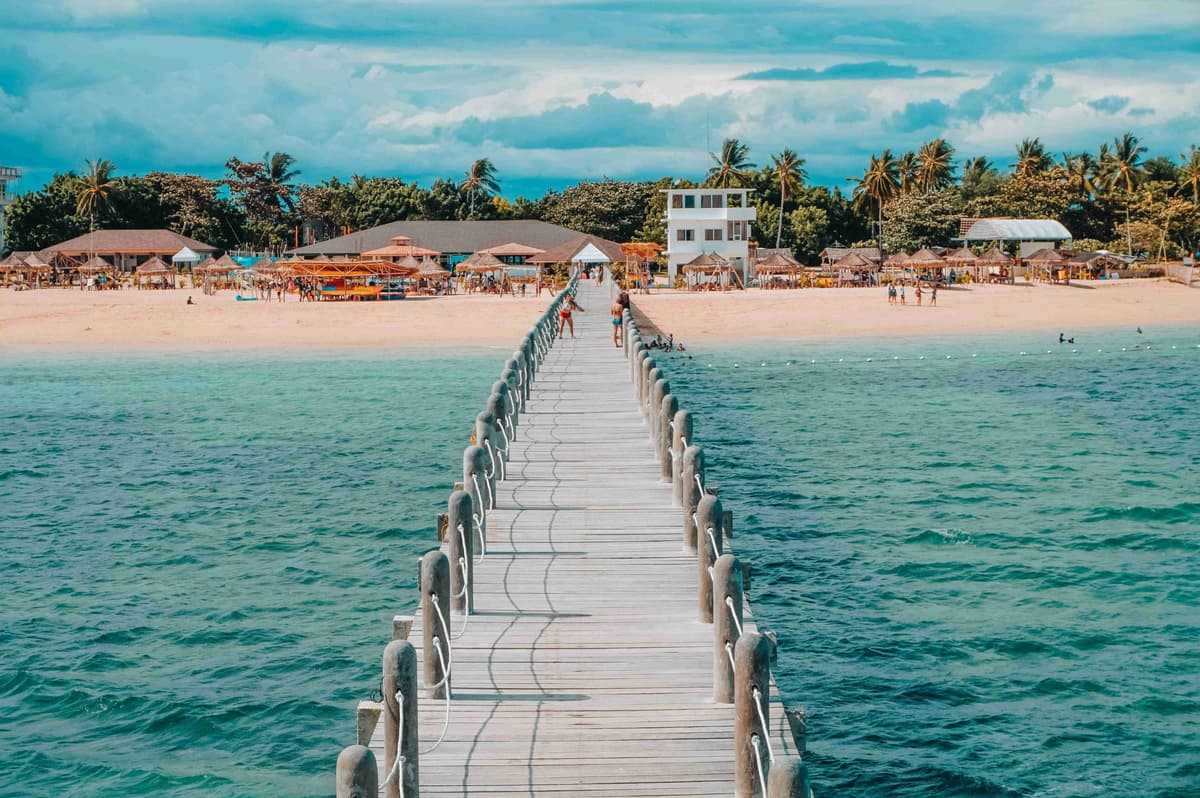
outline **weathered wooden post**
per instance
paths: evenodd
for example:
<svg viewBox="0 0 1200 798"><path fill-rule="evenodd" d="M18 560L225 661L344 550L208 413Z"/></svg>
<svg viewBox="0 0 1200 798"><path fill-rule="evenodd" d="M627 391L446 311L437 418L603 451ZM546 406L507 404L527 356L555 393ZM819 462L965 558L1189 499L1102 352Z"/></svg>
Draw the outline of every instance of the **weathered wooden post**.
<svg viewBox="0 0 1200 798"><path fill-rule="evenodd" d="M713 571L716 561L722 554L722 528L723 510L719 499L712 495L705 495L700 498L697 508L698 580L698 606L700 621L711 624L714 619L713 594Z"/></svg>
<svg viewBox="0 0 1200 798"><path fill-rule="evenodd" d="M498 480L503 478L502 456L497 446L499 442L493 414L485 410L477 415L475 425L475 444L485 449L489 487L491 495L495 495L496 484Z"/></svg>
<svg viewBox="0 0 1200 798"><path fill-rule="evenodd" d="M681 471L683 522L683 538L686 549L693 552L697 551L697 532L695 515L701 496L701 490L696 478L698 474L702 483L704 471L704 456L702 448L692 444L684 451Z"/></svg>
<svg viewBox="0 0 1200 798"><path fill-rule="evenodd" d="M500 395L504 402L504 416L503 420L498 418L498 422L507 423L508 429L510 436L515 434L515 428L517 421L516 404L510 388L506 379L502 378L494 383L492 387L492 393Z"/></svg>
<svg viewBox="0 0 1200 798"><path fill-rule="evenodd" d="M625 357L628 358L631 352L631 332L633 327L632 322L632 314L630 308L625 308L622 314L622 328L623 352Z"/></svg>
<svg viewBox="0 0 1200 798"><path fill-rule="evenodd" d="M660 477L667 482L671 482L673 478L672 451L673 425L675 416L678 411L678 401L673 394L667 394L663 399L660 409L658 451L661 466Z"/></svg>
<svg viewBox="0 0 1200 798"><path fill-rule="evenodd" d="M714 702L729 704L734 702L734 679L733 650L740 636L740 629L743 622L743 569L741 561L734 554L722 554L717 560L713 570L712 609L714 628L713 666Z"/></svg>
<svg viewBox="0 0 1200 798"><path fill-rule="evenodd" d="M757 798L765 792L766 786L758 778L759 762L765 777L769 772L769 763L767 736L769 732L769 692L771 643L766 637L756 632L748 632L740 637L734 649L735 671L735 797L740 798Z"/></svg>
<svg viewBox="0 0 1200 798"><path fill-rule="evenodd" d="M433 550L423 555L420 561L420 587L423 628L423 680L431 698L445 698L450 688L450 681L446 676L443 665L450 657L449 609L450 605L450 574L449 559L441 550Z"/></svg>
<svg viewBox="0 0 1200 798"><path fill-rule="evenodd" d="M377 764L374 754L365 745L352 745L343 749L337 758L335 781L335 798L377 798L379 787Z"/></svg>
<svg viewBox="0 0 1200 798"><path fill-rule="evenodd" d="M649 397L653 387L654 381L658 379L661 375L656 360L652 357L648 357L643 360L642 368L643 370L640 386L639 402L642 415L648 424L648 407Z"/></svg>
<svg viewBox="0 0 1200 798"><path fill-rule="evenodd" d="M687 410L678 410L673 418L672 433L671 455L672 463L672 497L674 506L681 507L683 502L682 464L684 450L693 442L693 414Z"/></svg>
<svg viewBox="0 0 1200 798"><path fill-rule="evenodd" d="M768 778L767 793L767 798L810 798L811 789L806 768L799 756L779 756L771 764Z"/></svg>
<svg viewBox="0 0 1200 798"><path fill-rule="evenodd" d="M464 490L458 490L451 494L448 504L448 526L447 537L450 566L450 607L459 613L469 614L473 605L474 564L473 503L470 493Z"/></svg>
<svg viewBox="0 0 1200 798"><path fill-rule="evenodd" d="M492 504L484 494L486 478L484 449L476 445L468 447L464 452L463 465L463 482L464 488L472 497L472 508L479 508L474 514L478 520L474 527L478 530L481 541L486 541L486 509ZM482 549L486 552L486 544Z"/></svg>
<svg viewBox="0 0 1200 798"><path fill-rule="evenodd" d="M398 771L387 784L385 798L400 798L402 784L405 798L419 797L419 760L417 662L415 649L410 642L397 640L388 643L383 656L383 680L382 687L384 708L384 766L390 775L399 766Z"/></svg>
<svg viewBox="0 0 1200 798"><path fill-rule="evenodd" d="M639 340L634 345L633 355L631 359L630 372L630 378L634 388L635 396L638 395L642 360L649 355L644 343Z"/></svg>
<svg viewBox="0 0 1200 798"><path fill-rule="evenodd" d="M670 386L668 381L660 376L652 385L648 409L648 418L650 422L650 434L657 456L661 455L661 444L659 426L661 419L661 410L663 398L670 393ZM661 369L656 370L661 373Z"/></svg>
<svg viewBox="0 0 1200 798"><path fill-rule="evenodd" d="M522 400L522 412L526 409L527 402L531 395L532 377L529 371L528 364L528 358L523 348L513 353L513 355L519 379L521 400Z"/></svg>
<svg viewBox="0 0 1200 798"><path fill-rule="evenodd" d="M505 448L499 450L502 458L506 464L509 459L507 445L511 440L512 432L505 422L505 418L507 414L507 406L504 396L497 392L493 391L488 400L485 407L486 411L493 416L494 425L499 435L499 440L505 441Z"/></svg>
<svg viewBox="0 0 1200 798"><path fill-rule="evenodd" d="M523 402L515 368L510 365L505 368L501 376L501 380L508 388L508 392L507 397L512 404L512 418L514 426L517 424Z"/></svg>

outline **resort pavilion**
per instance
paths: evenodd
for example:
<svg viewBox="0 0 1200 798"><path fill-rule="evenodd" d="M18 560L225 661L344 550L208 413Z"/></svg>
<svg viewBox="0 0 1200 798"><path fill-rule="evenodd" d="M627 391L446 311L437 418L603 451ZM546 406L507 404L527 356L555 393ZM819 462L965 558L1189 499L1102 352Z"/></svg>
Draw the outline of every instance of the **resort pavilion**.
<svg viewBox="0 0 1200 798"><path fill-rule="evenodd" d="M726 291L730 289L734 280L740 277L740 273L722 256L716 253L702 253L681 267L689 291L702 290L710 291L717 290Z"/></svg>
<svg viewBox="0 0 1200 798"><path fill-rule="evenodd" d="M986 270L984 279L990 282L1002 281L1007 273L1011 276L1014 260L1002 251L999 246L993 246L989 251L978 257L977 266Z"/></svg>
<svg viewBox="0 0 1200 798"><path fill-rule="evenodd" d="M942 257L953 276L952 282L958 282L964 280L969 276L976 282L980 281L979 273L980 269L978 256L968 247L964 246L958 249L949 251Z"/></svg>
<svg viewBox="0 0 1200 798"><path fill-rule="evenodd" d="M78 260L100 257L112 265L114 275L133 273L137 266L153 258L165 259L176 255L186 248L199 260L204 256L215 255L218 249L205 243L166 229L135 230L97 230L48 247L46 251Z"/></svg>
<svg viewBox="0 0 1200 798"><path fill-rule="evenodd" d="M414 260L418 272L411 277L417 284L419 293L434 295L442 293L448 293L452 288L451 274L448 270L441 266L439 262L431 257L425 257L418 261ZM404 264L408 265L407 258Z"/></svg>
<svg viewBox="0 0 1200 798"><path fill-rule="evenodd" d="M1029 279L1045 279L1052 282L1067 282L1069 278L1066 268L1068 262L1066 257L1055 249L1047 247L1038 250L1023 260L1028 268L1027 275Z"/></svg>
<svg viewBox="0 0 1200 798"><path fill-rule="evenodd" d="M0 274L5 284L22 285L27 287L31 283L36 286L51 273L52 267L49 263L36 256L36 253L22 253L13 252L0 262Z"/></svg>
<svg viewBox="0 0 1200 798"><path fill-rule="evenodd" d="M438 257L442 254L438 251L414 245L411 237L404 235L396 235L391 238L391 243L386 246L366 251L361 253L361 258L365 260L389 261L398 262L407 257Z"/></svg>
<svg viewBox="0 0 1200 798"><path fill-rule="evenodd" d="M94 256L76 267L80 277L80 286L81 290L90 282L92 286L100 289L109 288L120 288L119 283L113 279L115 268L112 264L98 256Z"/></svg>
<svg viewBox="0 0 1200 798"><path fill-rule="evenodd" d="M544 249L517 242L509 242L501 245L480 250L480 252L491 255L509 265L523 265L527 259L545 253Z"/></svg>
<svg viewBox="0 0 1200 798"><path fill-rule="evenodd" d="M455 267L455 273L462 276L466 293L474 293L478 291L495 291L502 294L511 291L506 269L507 265L493 254L481 251L474 253Z"/></svg>
<svg viewBox="0 0 1200 798"><path fill-rule="evenodd" d="M756 269L760 279L760 284L763 289L794 288L799 287L798 276L804 269L799 262L781 252L774 252L756 264Z"/></svg>
<svg viewBox="0 0 1200 798"><path fill-rule="evenodd" d="M943 258L931 249L927 247L919 250L906 258L905 267L915 272L918 279L931 277L936 272L940 278L941 270L947 263Z"/></svg>
<svg viewBox="0 0 1200 798"><path fill-rule="evenodd" d="M418 269L388 260L333 261L327 260L294 260L274 263L277 274L289 278L300 292L301 300L349 300L354 301L404 299L403 281L415 275Z"/></svg>
<svg viewBox="0 0 1200 798"><path fill-rule="evenodd" d="M575 268L600 265L609 266L626 262L626 256L620 244L592 235L582 235L527 259L527 263L540 266L547 265L565 265Z"/></svg>
<svg viewBox="0 0 1200 798"><path fill-rule="evenodd" d="M848 247L835 243L822 250L819 256L822 266L828 268L833 266L839 261L850 254L856 254L868 261L878 265L882 259L880 251L877 247Z"/></svg>
<svg viewBox="0 0 1200 798"><path fill-rule="evenodd" d="M1075 279L1095 279L1103 277L1111 270L1126 267L1126 262L1122 257L1106 250L1078 253L1068 259L1068 267L1070 271L1070 276Z"/></svg>
<svg viewBox="0 0 1200 798"><path fill-rule="evenodd" d="M662 253L663 246L654 242L627 242L620 245L621 250L625 257L623 287L648 294L653 280L650 267Z"/></svg>

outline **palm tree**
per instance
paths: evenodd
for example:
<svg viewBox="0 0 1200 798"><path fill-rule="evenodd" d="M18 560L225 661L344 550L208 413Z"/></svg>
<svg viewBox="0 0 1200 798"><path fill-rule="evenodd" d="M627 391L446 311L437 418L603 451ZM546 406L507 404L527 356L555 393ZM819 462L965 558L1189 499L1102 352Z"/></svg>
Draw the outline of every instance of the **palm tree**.
<svg viewBox="0 0 1200 798"><path fill-rule="evenodd" d="M911 151L906 151L896 164L899 172L899 187L901 193L909 193L914 189L916 182L916 177L918 165L918 159L916 154Z"/></svg>
<svg viewBox="0 0 1200 798"><path fill-rule="evenodd" d="M1179 176L1181 187L1186 188L1191 188L1194 205L1200 205L1200 148L1192 144L1190 151L1190 155L1181 153L1180 157L1183 162Z"/></svg>
<svg viewBox="0 0 1200 798"><path fill-rule="evenodd" d="M1127 132L1120 139L1114 139L1111 150L1106 146L1102 147L1099 168L1102 181L1109 189L1119 189L1129 192L1133 192L1145 176L1141 163L1143 155L1148 151L1147 147L1141 144L1137 136Z"/></svg>
<svg viewBox="0 0 1200 798"><path fill-rule="evenodd" d="M807 178L807 174L803 167L806 161L791 149L784 149L780 154L772 156L772 167L780 186L780 212L777 228L776 249L780 248L781 236L785 203L789 197L798 192Z"/></svg>
<svg viewBox="0 0 1200 798"><path fill-rule="evenodd" d="M292 181L301 174L299 170L293 168L297 162L295 158L288 153L280 152L264 153L263 161L266 166L266 175L272 186L272 199L278 207L293 211L295 206L293 197L295 189Z"/></svg>
<svg viewBox="0 0 1200 798"><path fill-rule="evenodd" d="M916 184L919 191L927 193L945 188L953 182L953 162L954 148L941 137L923 144L917 156Z"/></svg>
<svg viewBox="0 0 1200 798"><path fill-rule="evenodd" d="M116 168L112 162L106 159L99 159L86 161L88 171L81 181L77 201L77 215L88 215L90 219L90 229L94 231L96 212L98 208L108 204L110 192L113 186L112 175Z"/></svg>
<svg viewBox="0 0 1200 798"><path fill-rule="evenodd" d="M1090 198L1095 194L1097 189L1096 180L1098 169L1097 161L1088 153L1082 152L1076 155L1062 153L1062 169L1070 186L1079 194Z"/></svg>
<svg viewBox="0 0 1200 798"><path fill-rule="evenodd" d="M1026 177L1045 172L1051 167L1052 161L1038 137L1030 139L1024 139L1017 149L1017 160L1014 165L1013 172L1015 176Z"/></svg>
<svg viewBox="0 0 1200 798"><path fill-rule="evenodd" d="M481 192L487 195L500 191L500 185L496 175L496 169L489 159L482 158L473 162L458 187L460 191L467 192L470 198L469 215L473 217L476 195Z"/></svg>
<svg viewBox="0 0 1200 798"><path fill-rule="evenodd" d="M875 203L881 230L883 217L883 206L900 192L900 164L889 149L885 149L879 156L872 155L868 166L861 178L847 178L856 182L853 192L853 206L861 212L867 210L872 202Z"/></svg>
<svg viewBox="0 0 1200 798"><path fill-rule="evenodd" d="M744 183L748 170L755 168L755 164L749 162L749 146L741 143L736 138L724 139L720 155L710 152L710 156L715 165L708 172L708 182L722 188L729 188L731 180L739 184Z"/></svg>

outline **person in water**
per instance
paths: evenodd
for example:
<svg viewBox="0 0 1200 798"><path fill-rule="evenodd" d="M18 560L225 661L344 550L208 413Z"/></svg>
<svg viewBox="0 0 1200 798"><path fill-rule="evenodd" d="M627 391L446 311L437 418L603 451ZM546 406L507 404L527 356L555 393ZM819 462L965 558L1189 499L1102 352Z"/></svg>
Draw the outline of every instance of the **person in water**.
<svg viewBox="0 0 1200 798"><path fill-rule="evenodd" d="M195 304L191 296L189 295L186 302L187 305L193 305Z"/></svg>
<svg viewBox="0 0 1200 798"><path fill-rule="evenodd" d="M563 303L559 311L560 324L559 329L559 336L561 337L565 327L569 330L571 337L575 338L572 315L574 311L585 312L583 308L576 303L573 296L568 294L565 298Z"/></svg>

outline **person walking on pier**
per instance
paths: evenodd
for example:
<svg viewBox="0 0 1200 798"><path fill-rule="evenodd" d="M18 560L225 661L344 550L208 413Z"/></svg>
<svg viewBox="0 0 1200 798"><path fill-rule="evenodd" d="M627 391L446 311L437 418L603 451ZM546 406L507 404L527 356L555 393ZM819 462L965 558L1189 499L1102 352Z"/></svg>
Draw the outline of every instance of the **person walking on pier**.
<svg viewBox="0 0 1200 798"><path fill-rule="evenodd" d="M568 294L565 298L563 303L559 311L560 324L559 329L559 336L561 337L564 330L564 325L568 329L572 338L575 338L572 315L574 311L585 312L583 308L576 303L573 296Z"/></svg>
<svg viewBox="0 0 1200 798"><path fill-rule="evenodd" d="M613 340L615 347L620 348L623 346L623 313L625 309L629 308L630 302L628 292L622 290L609 309L612 317L613 335Z"/></svg>

